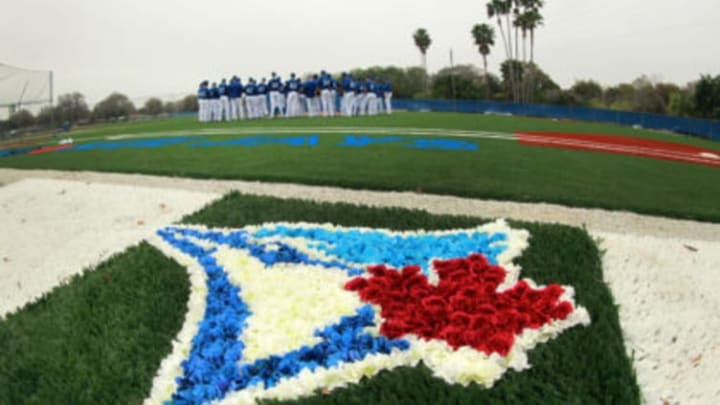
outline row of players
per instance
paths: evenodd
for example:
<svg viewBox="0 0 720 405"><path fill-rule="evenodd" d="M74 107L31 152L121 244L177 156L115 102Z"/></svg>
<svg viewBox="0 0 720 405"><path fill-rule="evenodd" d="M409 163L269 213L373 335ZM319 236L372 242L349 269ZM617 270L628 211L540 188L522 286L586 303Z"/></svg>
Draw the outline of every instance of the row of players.
<svg viewBox="0 0 720 405"><path fill-rule="evenodd" d="M313 75L309 80L301 81L293 72L285 83L274 71L269 82L264 77L259 83L250 77L247 84L243 84L236 75L229 82L223 78L219 85L213 82L210 87L207 80L201 83L198 90L199 118L200 122L245 119L251 119L280 116L285 117L295 117L307 114L311 117L320 115L328 117L336 116L338 95L340 95L339 111L345 116L362 115L376 115L383 112L392 113L392 84L388 81L382 82L371 80L357 80L350 74L343 72L339 81L323 70L319 75Z"/></svg>

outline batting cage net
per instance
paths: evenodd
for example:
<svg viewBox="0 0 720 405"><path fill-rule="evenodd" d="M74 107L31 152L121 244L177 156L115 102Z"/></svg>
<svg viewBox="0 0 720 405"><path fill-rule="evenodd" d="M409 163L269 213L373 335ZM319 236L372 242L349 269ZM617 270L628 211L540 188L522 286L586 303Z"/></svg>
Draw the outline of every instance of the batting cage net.
<svg viewBox="0 0 720 405"><path fill-rule="evenodd" d="M0 107L6 107L13 111L18 110L30 105L52 103L53 93L53 80L51 71L33 70L20 68L0 63Z"/></svg>

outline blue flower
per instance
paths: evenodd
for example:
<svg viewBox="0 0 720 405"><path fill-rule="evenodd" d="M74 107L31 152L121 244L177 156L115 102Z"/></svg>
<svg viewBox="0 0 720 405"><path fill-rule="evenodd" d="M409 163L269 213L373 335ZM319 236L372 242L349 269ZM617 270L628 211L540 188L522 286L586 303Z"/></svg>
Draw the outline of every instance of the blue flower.
<svg viewBox="0 0 720 405"><path fill-rule="evenodd" d="M274 386L282 379L294 376L304 370L314 371L319 367L334 367L344 362L360 361L369 355L409 349L409 342L402 340L390 340L365 333L364 328L374 325L375 313L370 305L360 307L354 315L343 317L335 324L316 330L314 334L322 339L317 345L305 346L287 353L267 357L239 367L245 345L239 339L250 315L249 307L242 301L239 288L231 284L225 271L213 257L216 248L207 249L193 243L193 239L208 240L237 248L244 249L267 265L278 263L300 263L323 266L327 268L341 268L351 274L362 274L362 266L353 267L339 262L326 262L315 259L292 247L281 243L274 243L276 249L269 249L268 245L258 244L244 231L235 232L225 235L218 232L206 232L189 229L166 228L157 232L167 242L196 259L206 272L208 291L205 316L199 325L198 333L192 340L192 347L188 360L182 362L183 376L177 379L178 387L172 398L172 403L196 404L221 399L229 392L261 384L268 388ZM314 230L312 234L329 242L323 246L329 249L336 244L350 255L369 250L382 262L386 256L392 255L392 248L373 249L371 245L344 245L336 240L337 234L323 230ZM304 231L300 230L278 227L280 231L302 235ZM359 238L366 233L351 231L352 235ZM384 234L372 234L372 239L382 239ZM394 238L397 243L402 243L403 239Z"/></svg>

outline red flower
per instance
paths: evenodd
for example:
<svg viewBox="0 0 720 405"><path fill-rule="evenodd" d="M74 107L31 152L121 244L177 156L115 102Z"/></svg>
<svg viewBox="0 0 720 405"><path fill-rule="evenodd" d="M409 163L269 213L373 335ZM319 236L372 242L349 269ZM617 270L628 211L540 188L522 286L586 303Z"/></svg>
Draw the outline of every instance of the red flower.
<svg viewBox="0 0 720 405"><path fill-rule="evenodd" d="M450 305L453 311L463 311L468 313L472 313L476 311L477 306L475 301L471 298L466 297L460 294L456 294L450 298Z"/></svg>
<svg viewBox="0 0 720 405"><path fill-rule="evenodd" d="M506 332L499 332L489 338L487 345L488 349L490 353L495 352L505 357L509 352L514 342L514 335Z"/></svg>
<svg viewBox="0 0 720 405"><path fill-rule="evenodd" d="M465 345L464 330L461 328L453 326L447 326L439 333L438 337L441 339L446 341L449 345L455 349L457 349L461 346Z"/></svg>
<svg viewBox="0 0 720 405"><path fill-rule="evenodd" d="M562 302L553 309L552 316L553 318L561 320L565 320L574 309L571 303L564 301L566 302Z"/></svg>
<svg viewBox="0 0 720 405"><path fill-rule="evenodd" d="M392 319L385 322L381 325L380 332L385 336L392 339L401 337L407 332L408 326L402 320L396 319Z"/></svg>
<svg viewBox="0 0 720 405"><path fill-rule="evenodd" d="M345 288L350 291L356 291L363 301L382 306L381 315L384 319L380 329L381 333L390 338L398 338L408 334L414 334L425 339L441 339L455 349L465 345L488 354L497 353L504 356L511 350L516 336L527 328L537 329L555 320L565 319L575 310L570 302L559 301L565 289L556 284L540 289L532 289L526 281L521 281L508 290L498 293L498 286L505 280L507 273L503 268L489 264L483 256L475 254L467 258L432 262L440 279L438 286L431 285L418 266L408 266L399 271L382 266L372 266L367 270L373 275L368 279L358 277L346 283Z"/></svg>
<svg viewBox="0 0 720 405"><path fill-rule="evenodd" d="M420 286L416 285L408 288L408 296L415 300L419 301L428 296L432 293L432 289L428 286Z"/></svg>
<svg viewBox="0 0 720 405"><path fill-rule="evenodd" d="M468 313L462 312L455 312L450 315L450 324L457 327L464 329L468 328L472 319Z"/></svg>
<svg viewBox="0 0 720 405"><path fill-rule="evenodd" d="M388 271L385 265L378 265L376 266L371 266L368 268L368 272L377 277L384 277Z"/></svg>
<svg viewBox="0 0 720 405"><path fill-rule="evenodd" d="M349 291L358 291L362 290L366 287L368 283L366 279L361 277L358 277L353 279L345 284L345 289Z"/></svg>
<svg viewBox="0 0 720 405"><path fill-rule="evenodd" d="M432 317L443 316L450 312L448 306L447 302L441 296L435 295L434 295L423 298L421 301L423 307Z"/></svg>
<svg viewBox="0 0 720 405"><path fill-rule="evenodd" d="M407 266L402 269L402 274L403 278L409 278L415 275L421 274L421 267L419 266Z"/></svg>

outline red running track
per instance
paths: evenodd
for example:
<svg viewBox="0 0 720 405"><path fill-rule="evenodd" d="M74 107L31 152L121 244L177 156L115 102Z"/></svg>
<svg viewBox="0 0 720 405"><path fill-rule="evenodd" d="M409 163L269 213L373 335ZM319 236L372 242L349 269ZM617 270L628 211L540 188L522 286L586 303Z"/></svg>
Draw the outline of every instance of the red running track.
<svg viewBox="0 0 720 405"><path fill-rule="evenodd" d="M697 164L720 168L720 152L689 145L639 138L611 135L576 134L541 132L522 132L516 134L521 144L525 145L602 152L645 157Z"/></svg>

